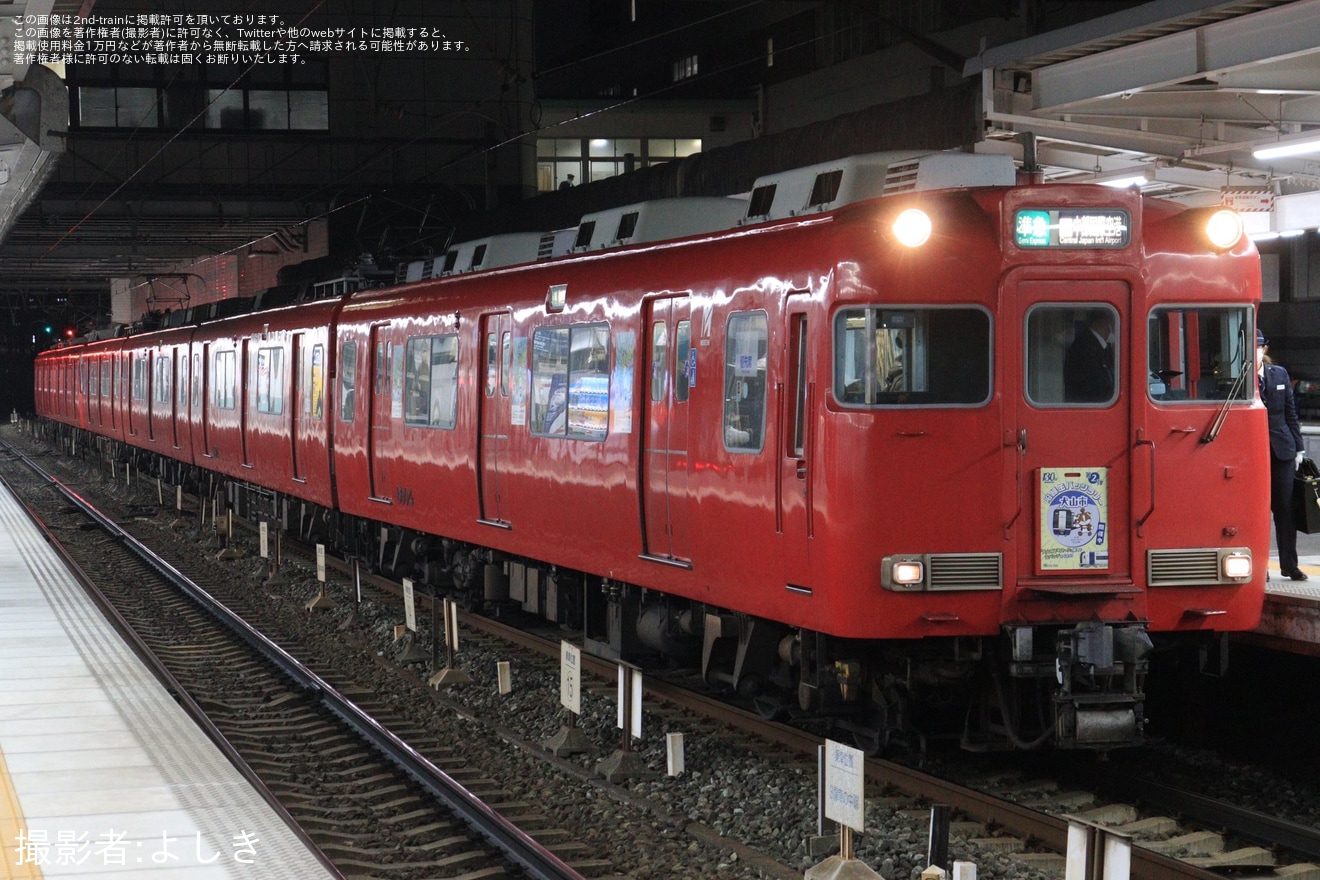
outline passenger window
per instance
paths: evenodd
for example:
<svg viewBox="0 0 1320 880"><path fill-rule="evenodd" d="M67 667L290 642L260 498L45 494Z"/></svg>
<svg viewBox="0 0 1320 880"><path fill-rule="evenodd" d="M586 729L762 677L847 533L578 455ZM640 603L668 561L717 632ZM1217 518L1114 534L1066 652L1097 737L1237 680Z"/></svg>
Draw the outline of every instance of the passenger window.
<svg viewBox="0 0 1320 880"><path fill-rule="evenodd" d="M1255 371L1250 309L1241 307L1169 307L1155 309L1148 318L1147 391L1152 399L1167 403L1232 400L1246 402L1254 399L1256 388L1251 376Z"/></svg>
<svg viewBox="0 0 1320 880"><path fill-rule="evenodd" d="M214 387L214 404L216 408L229 410L235 408L235 369L236 353L232 351L225 351L215 353L215 363L213 375Z"/></svg>
<svg viewBox="0 0 1320 880"><path fill-rule="evenodd" d="M534 434L598 441L607 436L609 397L609 329L604 323L538 329L533 336L532 350L531 429Z"/></svg>
<svg viewBox="0 0 1320 880"><path fill-rule="evenodd" d="M970 406L984 404L990 397L991 355L991 325L989 313L981 309L962 307L938 308L856 308L839 311L834 321L834 397L841 404L862 407L920 406Z"/></svg>
<svg viewBox="0 0 1320 880"><path fill-rule="evenodd" d="M281 414L283 409L283 348L261 348L257 354L257 411L262 413Z"/></svg>
<svg viewBox="0 0 1320 880"><path fill-rule="evenodd" d="M689 394L689 382L695 378L694 369L690 376L689 370L694 364L689 364L691 357L690 332L690 321L679 321L676 327L675 338L675 400L680 402L688 400Z"/></svg>
<svg viewBox="0 0 1320 880"><path fill-rule="evenodd" d="M1107 406L1117 399L1120 386L1118 344L1120 327L1116 310L1103 302L1077 304L1036 306L1028 312L1026 323L1026 392L1028 401L1037 406Z"/></svg>
<svg viewBox="0 0 1320 880"><path fill-rule="evenodd" d="M755 453L763 449L766 393L766 355L768 348L768 329L766 312L734 313L729 320L726 337L723 428L725 449L732 452Z"/></svg>
<svg viewBox="0 0 1320 880"><path fill-rule="evenodd" d="M651 370L651 398L653 402L659 402L664 400L666 391L665 380L666 376L668 347L667 336L667 325L663 322L655 322L653 328Z"/></svg>
<svg viewBox="0 0 1320 880"><path fill-rule="evenodd" d="M341 359L339 375L341 396L339 410L340 421L351 423L354 419L355 393L357 365L356 354L357 343L351 340L344 343L340 353Z"/></svg>
<svg viewBox="0 0 1320 880"><path fill-rule="evenodd" d="M496 334L488 333L486 339L486 375L485 392L486 396L493 396L498 384L499 360Z"/></svg>
<svg viewBox="0 0 1320 880"><path fill-rule="evenodd" d="M171 399L170 374L170 359L165 356L155 357L153 382L154 386L154 398L156 403L169 403Z"/></svg>
<svg viewBox="0 0 1320 880"><path fill-rule="evenodd" d="M406 345L406 363L404 379L405 393L404 419L407 425L453 429L456 420L458 351L458 338L455 333L442 336L410 338Z"/></svg>
<svg viewBox="0 0 1320 880"><path fill-rule="evenodd" d="M512 350L511 333L507 331L503 333L501 342L502 350L501 395L507 397L510 393L510 379L512 368Z"/></svg>
<svg viewBox="0 0 1320 880"><path fill-rule="evenodd" d="M308 385L307 404L310 404L310 416L317 421L323 419L324 409L325 373L324 362L324 346L320 344L313 345L310 367L310 381Z"/></svg>

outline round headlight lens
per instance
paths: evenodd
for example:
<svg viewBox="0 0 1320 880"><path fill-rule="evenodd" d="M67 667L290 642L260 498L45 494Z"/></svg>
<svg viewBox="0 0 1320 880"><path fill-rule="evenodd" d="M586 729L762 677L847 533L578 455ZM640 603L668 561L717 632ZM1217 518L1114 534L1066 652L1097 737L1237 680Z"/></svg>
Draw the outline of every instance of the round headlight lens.
<svg viewBox="0 0 1320 880"><path fill-rule="evenodd" d="M932 229L932 224L928 214L918 209L906 209L896 219L892 228L895 236L899 242L908 247L917 247L924 244L930 237Z"/></svg>
<svg viewBox="0 0 1320 880"><path fill-rule="evenodd" d="M1215 247L1227 250L1237 244L1243 236L1243 223L1237 212L1226 209L1213 213L1206 225L1206 233L1211 242Z"/></svg>

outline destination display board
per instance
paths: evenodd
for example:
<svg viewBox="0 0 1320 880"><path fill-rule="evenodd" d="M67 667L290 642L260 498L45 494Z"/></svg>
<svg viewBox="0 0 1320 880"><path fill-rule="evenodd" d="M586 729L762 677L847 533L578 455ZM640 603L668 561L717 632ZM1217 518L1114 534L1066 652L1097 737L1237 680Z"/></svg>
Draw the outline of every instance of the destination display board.
<svg viewBox="0 0 1320 880"><path fill-rule="evenodd" d="M1014 216L1014 241L1019 248L1055 248L1074 249L1097 248L1123 248L1129 244L1131 235L1131 221L1128 212L1120 209L1080 208L1076 209L1019 209Z"/></svg>

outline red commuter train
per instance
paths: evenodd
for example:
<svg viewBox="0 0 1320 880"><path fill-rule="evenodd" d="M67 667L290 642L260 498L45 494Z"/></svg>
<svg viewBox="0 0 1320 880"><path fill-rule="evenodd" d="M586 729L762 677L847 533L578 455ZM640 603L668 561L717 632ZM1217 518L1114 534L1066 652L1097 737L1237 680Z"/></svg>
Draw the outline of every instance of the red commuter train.
<svg viewBox="0 0 1320 880"><path fill-rule="evenodd" d="M639 244L628 208L583 220L572 254L472 271L138 335L69 344L38 356L36 396L40 416L111 439L118 454L196 481L206 472L295 502L301 528L388 573L481 599L504 599L582 629L589 651L638 661L665 654L756 700L765 711L827 717L869 750L917 733L951 732L972 749L1107 748L1140 744L1145 726L1145 677L1160 648L1205 647L1224 633L1255 628L1261 611L1269 542L1265 417L1251 382L1259 257L1231 211L1188 207L1102 186L1015 184L1012 167L986 156L938 156L830 163L759 182L735 226ZM591 249L600 224L618 221L613 248Z"/></svg>

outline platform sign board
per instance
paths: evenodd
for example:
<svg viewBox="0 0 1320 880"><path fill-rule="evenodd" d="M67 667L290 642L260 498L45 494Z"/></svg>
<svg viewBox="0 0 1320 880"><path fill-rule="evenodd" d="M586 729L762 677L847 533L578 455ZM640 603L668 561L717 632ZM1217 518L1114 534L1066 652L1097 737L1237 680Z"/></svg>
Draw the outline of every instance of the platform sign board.
<svg viewBox="0 0 1320 880"><path fill-rule="evenodd" d="M1077 468L1041 468L1039 487L1040 513L1041 511L1039 571L1106 571L1110 568L1108 534L1108 468L1103 467Z"/></svg>
<svg viewBox="0 0 1320 880"><path fill-rule="evenodd" d="M581 715L581 649L565 641L561 641L560 700L562 705L576 715Z"/></svg>
<svg viewBox="0 0 1320 880"><path fill-rule="evenodd" d="M859 832L864 830L865 756L863 751L826 739L825 784L825 817Z"/></svg>
<svg viewBox="0 0 1320 880"><path fill-rule="evenodd" d="M405 610L406 624L408 631L417 632L416 621L416 613L414 583L411 579L404 578L402 582Z"/></svg>

